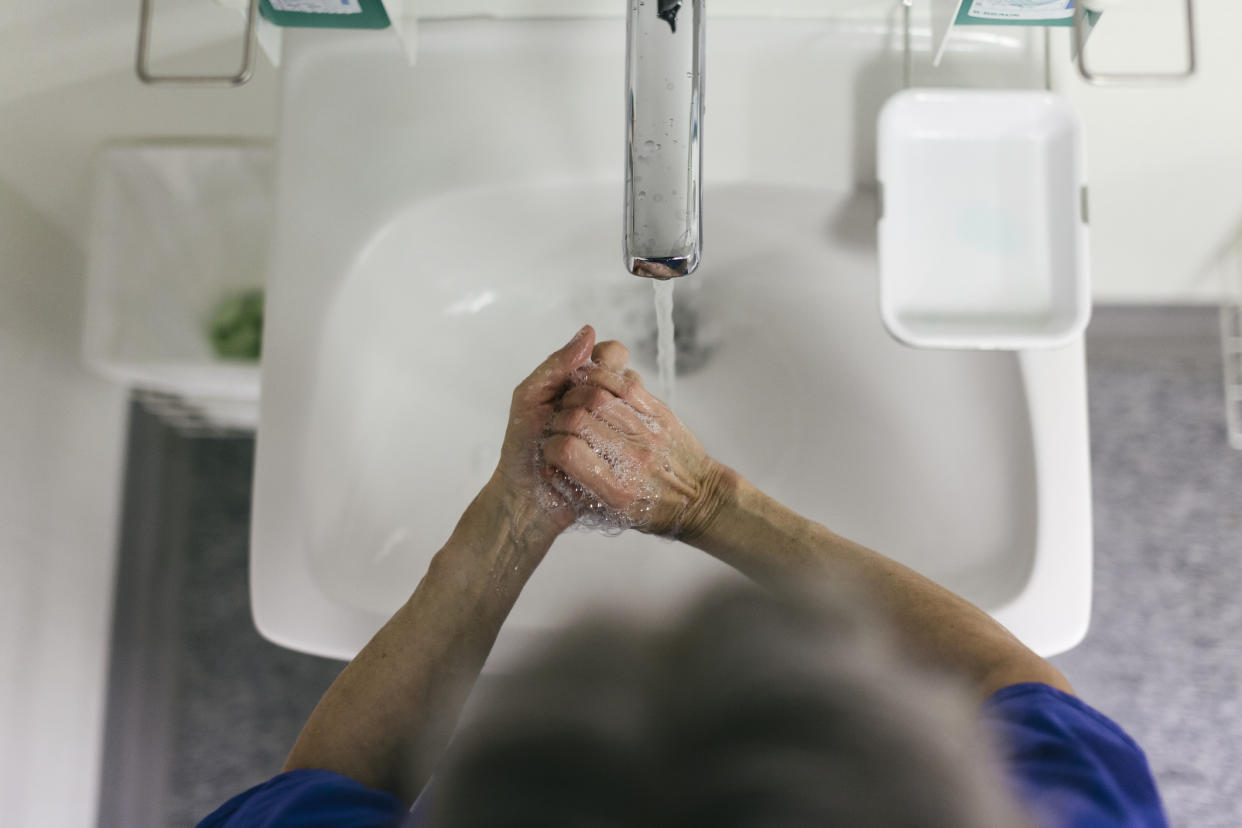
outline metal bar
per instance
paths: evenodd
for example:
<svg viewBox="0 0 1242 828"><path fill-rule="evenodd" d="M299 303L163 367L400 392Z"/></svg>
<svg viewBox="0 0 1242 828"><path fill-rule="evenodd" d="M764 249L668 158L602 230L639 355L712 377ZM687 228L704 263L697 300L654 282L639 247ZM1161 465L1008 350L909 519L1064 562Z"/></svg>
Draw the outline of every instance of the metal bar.
<svg viewBox="0 0 1242 828"><path fill-rule="evenodd" d="M249 0L246 15L242 60L242 64L238 72L232 75L156 75L150 70L149 61L152 16L154 0L141 0L136 65L137 76L143 83L155 85L160 84L192 86L224 86L235 87L247 83L252 76L255 34L259 0Z"/></svg>
<svg viewBox="0 0 1242 828"><path fill-rule="evenodd" d="M903 14L903 87L909 89L913 83L913 66L911 36L911 17L913 0L902 0Z"/></svg>
<svg viewBox="0 0 1242 828"><path fill-rule="evenodd" d="M1053 85L1052 56L1051 35L1051 27L1043 27L1044 86L1046 91L1052 91Z"/></svg>
<svg viewBox="0 0 1242 828"><path fill-rule="evenodd" d="M1076 63L1080 75L1088 83L1101 86L1110 85L1116 86L1176 82L1190 78L1195 74L1197 62L1195 41L1194 0L1186 0L1187 65L1185 69L1179 72L1165 73L1102 73L1093 71L1088 67L1086 57L1086 16L1080 0L1074 5L1074 35L1077 54Z"/></svg>
<svg viewBox="0 0 1242 828"><path fill-rule="evenodd" d="M1230 444L1233 448L1242 450L1242 235L1238 236L1227 258L1221 263L1222 297L1219 314L1221 349L1227 432Z"/></svg>

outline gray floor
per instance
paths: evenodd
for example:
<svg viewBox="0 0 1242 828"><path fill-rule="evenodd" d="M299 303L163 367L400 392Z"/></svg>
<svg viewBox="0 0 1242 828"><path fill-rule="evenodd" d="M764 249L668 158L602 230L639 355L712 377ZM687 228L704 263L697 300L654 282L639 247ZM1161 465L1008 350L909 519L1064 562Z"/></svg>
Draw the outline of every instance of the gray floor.
<svg viewBox="0 0 1242 828"><path fill-rule="evenodd" d="M1228 447L1223 418L1223 388L1215 311L1101 313L1092 327L1088 356L1094 486L1096 556L1093 623L1084 645L1055 660L1084 698L1120 722L1147 751L1174 825L1235 828L1242 822L1242 453Z"/></svg>
<svg viewBox="0 0 1242 828"><path fill-rule="evenodd" d="M289 652L259 637L248 614L247 553L253 439L187 437L136 403L132 415L105 744L105 765L99 820L100 828L133 828L137 826L192 826L229 797L277 773L303 722L344 663ZM149 602L146 596L165 596L165 601Z"/></svg>
<svg viewBox="0 0 1242 828"><path fill-rule="evenodd" d="M1098 311L1088 342L1096 521L1096 596L1091 632L1082 646L1056 660L1084 698L1118 720L1147 750L1175 826L1242 826L1242 603L1242 455L1225 442L1220 364L1214 311ZM133 425L120 591L115 639L102 825L191 825L230 795L276 772L301 723L341 665L284 651L260 639L250 624L246 583L246 551L252 442L244 439L184 439L139 410ZM136 821L135 796L162 819ZM174 596L163 603L141 600L142 593Z"/></svg>
<svg viewBox="0 0 1242 828"><path fill-rule="evenodd" d="M192 456L193 487L190 496L188 548L190 563L183 584L178 651L184 655L179 668L169 779L169 826L193 825L228 797L278 772L291 745L321 695L342 668L344 663L298 654L262 640L250 621L246 568L253 440L199 441Z"/></svg>

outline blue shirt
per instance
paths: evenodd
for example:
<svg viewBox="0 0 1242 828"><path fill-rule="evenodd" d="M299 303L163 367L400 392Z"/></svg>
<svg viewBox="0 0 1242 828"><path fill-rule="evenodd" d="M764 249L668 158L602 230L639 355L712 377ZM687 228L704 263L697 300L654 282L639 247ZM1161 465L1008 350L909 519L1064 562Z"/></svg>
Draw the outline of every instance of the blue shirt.
<svg viewBox="0 0 1242 828"><path fill-rule="evenodd" d="M1038 682L1007 686L985 700L981 713L983 723L997 739L1012 788L1042 828L1164 828L1168 825L1144 752L1117 724L1075 697ZM401 800L391 794L376 791L343 776L324 770L299 770L280 775L229 800L199 824L199 828L297 828L348 826L352 828L396 828L416 821Z"/></svg>
<svg viewBox="0 0 1242 828"><path fill-rule="evenodd" d="M996 738L1011 786L1041 828L1103 828L1110 825L1131 828L1166 828L1167 820L1144 752L1117 724L1076 697L1041 683L1023 683L1004 688L987 698L982 709L982 721Z"/></svg>

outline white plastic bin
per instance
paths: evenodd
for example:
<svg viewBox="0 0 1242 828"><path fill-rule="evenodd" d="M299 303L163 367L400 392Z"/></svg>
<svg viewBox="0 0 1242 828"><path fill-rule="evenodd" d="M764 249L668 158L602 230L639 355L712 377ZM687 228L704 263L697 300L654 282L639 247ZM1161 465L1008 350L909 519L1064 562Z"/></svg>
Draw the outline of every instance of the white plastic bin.
<svg viewBox="0 0 1242 828"><path fill-rule="evenodd" d="M878 232L882 318L891 335L910 346L936 348L1020 349L1061 346L1082 334L1090 315L1083 134L1077 117L1065 99L1048 92L944 89L915 89L897 94L884 106L878 125L877 171L884 198Z"/></svg>
<svg viewBox="0 0 1242 828"><path fill-rule="evenodd" d="M258 364L225 360L215 357L209 336L211 318L225 297L264 285L268 259L272 163L271 149L249 144L168 142L118 145L105 148L98 158L88 251L87 298L82 351L87 365L102 375L136 388L175 394L207 411L229 411L224 427L255 427L260 387Z"/></svg>

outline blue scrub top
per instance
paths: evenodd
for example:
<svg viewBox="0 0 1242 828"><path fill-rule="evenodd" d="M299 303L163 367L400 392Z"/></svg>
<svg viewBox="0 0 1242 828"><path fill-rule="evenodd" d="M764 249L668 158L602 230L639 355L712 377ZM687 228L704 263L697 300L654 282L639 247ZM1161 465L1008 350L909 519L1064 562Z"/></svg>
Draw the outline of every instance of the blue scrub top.
<svg viewBox="0 0 1242 828"><path fill-rule="evenodd" d="M1011 785L1041 828L1166 828L1167 822L1144 752L1117 724L1075 697L1038 682L1007 686L987 699L981 710L982 721L997 739ZM199 828L297 828L348 826L352 828L407 828L419 821L396 796L366 787L341 775L321 770L299 770L280 775L229 800L199 824Z"/></svg>
<svg viewBox="0 0 1242 828"><path fill-rule="evenodd" d="M1040 683L1023 683L1004 688L986 699L982 709L982 721L995 736L1011 786L1041 828L1091 828L1113 826L1132 828L1167 828L1167 819L1144 752L1120 726L1076 697Z"/></svg>

